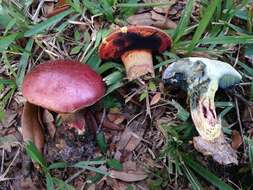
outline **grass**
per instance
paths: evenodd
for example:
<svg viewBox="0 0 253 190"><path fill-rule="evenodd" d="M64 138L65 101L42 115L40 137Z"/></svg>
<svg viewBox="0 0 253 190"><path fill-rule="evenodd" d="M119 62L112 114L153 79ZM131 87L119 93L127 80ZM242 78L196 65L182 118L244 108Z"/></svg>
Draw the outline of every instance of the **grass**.
<svg viewBox="0 0 253 190"><path fill-rule="evenodd" d="M104 0L100 1L82 0L69 0L70 8L52 17L41 20L32 20L32 16L27 13L27 9L33 1L15 1L16 4L6 1L0 1L0 24L1 28L0 47L0 61L5 73L0 79L0 119L4 118L5 112L15 92L19 92L24 77L27 71L36 64L45 60L58 58L58 56L71 59L77 58L83 62L88 64L102 75L107 86L107 91L105 99L107 105L113 104L108 95L113 96L117 89L126 87L129 83L124 80L124 68L120 63L108 61L102 64L98 56L98 47L102 40L111 30L110 26L117 24L121 25L126 23L126 18L134 14L139 9L166 5L166 3L146 3L136 0ZM229 0L216 0L212 1L202 0L198 17L193 16L196 1L188 0L175 29L165 30L174 37L172 49L155 58L156 62L155 70L162 70L167 65L183 57L195 55L202 55L213 58L218 58L231 64L244 76L242 82L250 85L240 86L244 97L249 101L253 101L253 70L245 56L252 55L252 47L247 47L253 43L252 22L252 1L244 0L236 2ZM195 132L193 126L189 123L189 115L186 105L181 105L175 101L169 103L178 110L177 117L183 124L174 126L160 126L160 130L166 135L166 144L160 158L166 158L167 172L176 178L183 177L191 184L191 189L204 189L203 184L210 184L220 189L233 189L237 187L228 181L219 179L220 175L195 159L195 154L185 148ZM92 171L99 175L108 176L107 172L99 170L96 166L108 164L112 167L121 167L111 160L86 161L82 161L71 166L67 163L52 163L50 166L32 144L28 144L26 148L28 154L41 168L46 180L47 189L74 189L68 183L51 175L51 170L69 167L74 167ZM253 144L246 130L240 135L245 136L248 151L240 150L242 154L246 154L247 161L246 166L252 171L244 170L237 175L244 179L253 172ZM231 116L235 110L240 108L235 106L232 101L223 102L219 101L217 105L221 111L220 115L231 122ZM159 83L155 82L155 88L147 88L139 94L139 100L144 101L157 87ZM151 186L161 188L167 180L160 173ZM102 133L98 137L98 144L104 153L108 150ZM242 189L249 189L253 185L243 181L240 185ZM96 18L100 23L100 27L96 29L95 22ZM87 25L86 31L81 30L81 24ZM72 30L74 34L67 34ZM80 23L75 22L77 19Z"/></svg>

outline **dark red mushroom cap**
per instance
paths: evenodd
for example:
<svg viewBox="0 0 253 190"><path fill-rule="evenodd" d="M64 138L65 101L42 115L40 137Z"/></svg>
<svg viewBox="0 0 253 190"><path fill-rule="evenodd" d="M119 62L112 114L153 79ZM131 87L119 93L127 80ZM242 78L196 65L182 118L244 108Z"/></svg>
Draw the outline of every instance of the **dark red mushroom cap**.
<svg viewBox="0 0 253 190"><path fill-rule="evenodd" d="M93 104L99 100L103 96L105 91L104 84L100 75L98 74L87 65L86 64L82 64L77 61L65 60L56 60L44 63L37 66L29 73L25 77L22 87L22 92L27 101L31 103L45 108L59 113L71 113Z"/></svg>
<svg viewBox="0 0 253 190"><path fill-rule="evenodd" d="M128 26L116 30L104 39L99 48L99 54L101 59L108 60L120 58L122 54L129 50L140 49L145 49L150 50L154 53L160 53L164 51L170 47L172 43L171 37L161 30L157 28L149 26Z"/></svg>

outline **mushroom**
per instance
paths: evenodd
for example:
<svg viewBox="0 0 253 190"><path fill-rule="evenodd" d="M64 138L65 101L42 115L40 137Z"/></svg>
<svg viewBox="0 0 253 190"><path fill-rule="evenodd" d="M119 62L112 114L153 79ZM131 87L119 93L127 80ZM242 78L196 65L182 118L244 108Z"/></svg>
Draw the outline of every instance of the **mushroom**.
<svg viewBox="0 0 253 190"><path fill-rule="evenodd" d="M215 60L205 58L197 57L192 57L188 58L182 59L168 66L163 75L163 79L170 84L174 84L186 90L187 90L190 103L191 116L198 132L205 143L208 141L214 145L214 141L224 142L225 140L223 136L221 122L220 118L218 118L215 110L214 97L218 87L225 89L237 83L239 83L242 77L232 66L227 63ZM227 152L232 152L232 149Z"/></svg>
<svg viewBox="0 0 253 190"><path fill-rule="evenodd" d="M37 66L29 73L25 77L22 87L22 91L23 95L27 100L31 104L36 105L55 112L60 113L63 119L69 123L71 127L73 127L77 129L79 133L83 133L85 130L85 120L81 111L85 108L92 105L98 101L103 96L105 91L104 84L100 75L99 75L86 64L82 64L77 61L65 60L57 60L44 63Z"/></svg>
<svg viewBox="0 0 253 190"><path fill-rule="evenodd" d="M110 60L117 59L121 58L126 70L128 80L133 80L150 72L154 78L154 70L153 65L152 54L159 53L163 52L171 46L172 40L166 33L161 30L154 27L148 26L127 26L116 30L104 39L99 48L99 55L102 60Z"/></svg>

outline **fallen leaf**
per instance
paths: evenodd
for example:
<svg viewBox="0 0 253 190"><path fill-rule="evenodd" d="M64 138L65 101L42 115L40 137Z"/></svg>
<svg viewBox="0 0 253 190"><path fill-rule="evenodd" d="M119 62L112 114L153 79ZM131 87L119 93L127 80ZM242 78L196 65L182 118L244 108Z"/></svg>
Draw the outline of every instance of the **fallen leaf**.
<svg viewBox="0 0 253 190"><path fill-rule="evenodd" d="M175 0L144 0L145 3L168 3L167 5L155 7L153 9L157 12L165 14L168 12L171 6L172 5L177 1Z"/></svg>
<svg viewBox="0 0 253 190"><path fill-rule="evenodd" d="M129 184L129 183L124 182L119 180L113 179L111 179L111 184L113 185L111 185L113 189L114 190L127 190L127 188Z"/></svg>
<svg viewBox="0 0 253 190"><path fill-rule="evenodd" d="M137 169L137 165L136 162L130 160L128 161L127 161L122 164L123 166L123 171L127 172L131 171L135 171Z"/></svg>
<svg viewBox="0 0 253 190"><path fill-rule="evenodd" d="M151 17L154 21L153 26L158 27L164 29L175 29L177 26L177 24L168 18L167 18L163 15L159 14L154 11L151 11Z"/></svg>
<svg viewBox="0 0 253 190"><path fill-rule="evenodd" d="M232 144L231 145L233 149L237 150L241 145L243 141L242 138L240 134L237 130L233 130L232 133Z"/></svg>
<svg viewBox="0 0 253 190"><path fill-rule="evenodd" d="M106 117L105 117L103 121L103 127L106 128L114 130L123 130L124 128L112 122ZM97 120L100 121L101 121L102 117L102 114L101 113L97 113L96 116Z"/></svg>
<svg viewBox="0 0 253 190"><path fill-rule="evenodd" d="M139 119L135 121L134 121L126 128L122 134L121 133L120 139L117 144L117 148L114 158L121 161L122 162L126 161L125 160L139 144L141 141L144 134L145 128L147 126L147 122L143 122L144 117L139 117Z"/></svg>
<svg viewBox="0 0 253 190"><path fill-rule="evenodd" d="M108 175L112 178L121 180L127 182L132 182L139 181L143 180L148 177L147 174L142 171L131 171L127 172L121 171L111 170L109 171L110 175Z"/></svg>
<svg viewBox="0 0 253 190"><path fill-rule="evenodd" d="M44 146L44 133L43 129L40 124L38 116L39 112L38 111L38 106L33 105L28 102L26 102L23 109L23 112L21 120L21 127L23 138L25 142L30 141L32 141L41 152Z"/></svg>
<svg viewBox="0 0 253 190"><path fill-rule="evenodd" d="M164 29L171 29L169 28L175 29L177 25L176 24L176 23L167 18L166 20L165 16L159 14L153 11L150 13L145 13L133 15L127 18L127 22L132 25L144 25L153 26Z"/></svg>
<svg viewBox="0 0 253 190"><path fill-rule="evenodd" d="M161 93L159 92L157 92L152 98L150 104L151 106L158 103L160 101L161 97Z"/></svg>
<svg viewBox="0 0 253 190"><path fill-rule="evenodd" d="M96 185L95 184L91 184L87 189L88 190L96 190Z"/></svg>
<svg viewBox="0 0 253 190"><path fill-rule="evenodd" d="M204 155L208 155L212 156L214 160L223 165L232 164L230 163L238 164L237 156L236 152L226 141L224 137L224 134L221 134L220 136L212 141L209 141L204 139L200 136L196 137L193 138L193 142L195 149L202 153Z"/></svg>
<svg viewBox="0 0 253 190"><path fill-rule="evenodd" d="M69 7L69 5L67 1L65 0L59 0L57 4L51 3L47 4L44 8L44 9L46 13L46 17L48 17L48 18L60 13L68 9Z"/></svg>
<svg viewBox="0 0 253 190"><path fill-rule="evenodd" d="M122 123L126 118L123 114L119 113L108 113L107 116L108 119L112 122L118 125Z"/></svg>
<svg viewBox="0 0 253 190"><path fill-rule="evenodd" d="M54 119L53 115L47 110L45 108L43 111L43 124L45 124L45 126L47 129L51 138L53 138L55 134L56 130L56 128L54 123Z"/></svg>
<svg viewBox="0 0 253 190"><path fill-rule="evenodd" d="M48 17L48 15L50 15L54 10L54 5L55 7L54 2L47 2L43 4L43 11L46 17Z"/></svg>
<svg viewBox="0 0 253 190"><path fill-rule="evenodd" d="M151 17L151 13L141 13L143 14L139 14L133 15L127 18L127 22L132 25L146 25L151 26L154 22Z"/></svg>

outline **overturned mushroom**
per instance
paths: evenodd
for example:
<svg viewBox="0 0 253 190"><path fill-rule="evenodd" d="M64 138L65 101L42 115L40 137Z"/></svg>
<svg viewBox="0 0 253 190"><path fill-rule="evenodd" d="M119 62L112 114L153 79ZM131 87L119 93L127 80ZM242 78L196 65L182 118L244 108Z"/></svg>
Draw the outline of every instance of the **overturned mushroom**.
<svg viewBox="0 0 253 190"><path fill-rule="evenodd" d="M220 142L220 144L225 142L225 140L222 131L221 120L217 116L215 109L214 100L215 92L217 91L218 87L223 88L227 88L235 84L240 82L241 76L232 66L226 63L220 61L207 59L208 58L189 57L191 58L182 59L168 66L163 75L163 79L170 84L174 84L186 90L187 90L190 101L191 116L198 132L200 133L201 139L195 139L195 142L204 142L210 145L210 146L215 145L216 147L215 141ZM233 158L226 158L230 160L224 163L232 162L236 163L236 156L232 148L229 145L222 148L224 149L215 149L209 150L209 154L212 154L214 150L221 151L220 156L222 155L221 152L230 152ZM208 154L208 148L205 148L206 154ZM196 143L195 147L200 147Z"/></svg>
<svg viewBox="0 0 253 190"><path fill-rule="evenodd" d="M86 107L90 106L97 102L104 94L105 90L103 81L101 76L99 75L86 64L82 64L76 61L64 60L57 60L55 61L50 61L39 65L34 68L31 72L27 74L24 80L22 87L22 92L24 96L30 104L36 105L61 114L62 118L69 123L71 127L73 127L77 129L79 133L83 133L85 130L85 119L81 110Z"/></svg>
<svg viewBox="0 0 253 190"><path fill-rule="evenodd" d="M150 72L153 77L154 75L154 70L153 65L152 54L156 53L160 53L164 51L170 47L172 42L171 38L166 33L161 30L154 27L148 26L129 26L127 27L123 27L115 31L105 38L100 46L99 51L100 58L104 60L110 60L117 59L121 58L123 62L126 69L127 77L130 81L140 77Z"/></svg>

